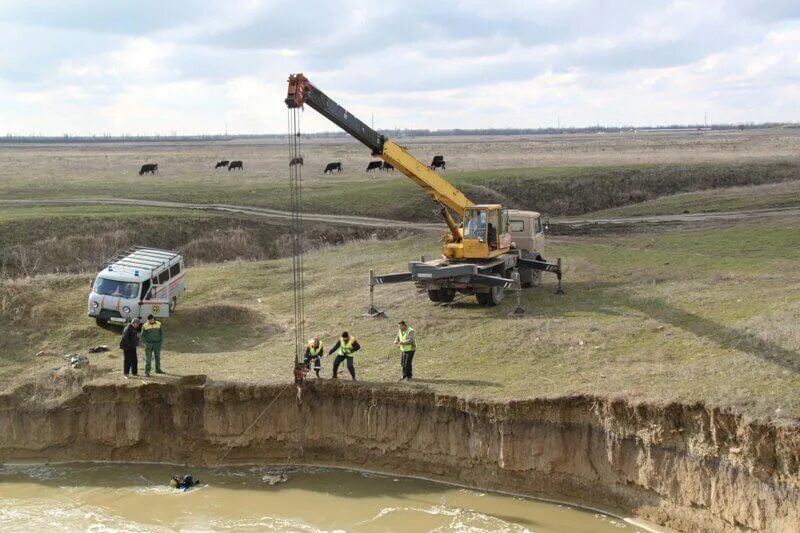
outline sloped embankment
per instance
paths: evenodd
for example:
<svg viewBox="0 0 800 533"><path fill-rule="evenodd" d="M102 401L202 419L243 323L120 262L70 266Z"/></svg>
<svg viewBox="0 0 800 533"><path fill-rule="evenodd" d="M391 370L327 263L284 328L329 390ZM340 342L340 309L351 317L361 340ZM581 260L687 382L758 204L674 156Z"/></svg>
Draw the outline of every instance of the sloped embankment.
<svg viewBox="0 0 800 533"><path fill-rule="evenodd" d="M465 400L421 390L330 383L310 384L299 407L292 388L213 383L197 377L170 384L152 383L140 386L78 385L71 396L52 389L50 395L30 384L0 398L0 456L3 460L96 461L158 461L215 466L229 447L224 463L278 463L295 462L343 465L425 477L475 486L567 500L619 510L682 530L715 529L798 530L800 526L800 428L745 421L739 416L698 405L636 405L586 396L501 403ZM242 435L280 391L280 397L250 431Z"/></svg>

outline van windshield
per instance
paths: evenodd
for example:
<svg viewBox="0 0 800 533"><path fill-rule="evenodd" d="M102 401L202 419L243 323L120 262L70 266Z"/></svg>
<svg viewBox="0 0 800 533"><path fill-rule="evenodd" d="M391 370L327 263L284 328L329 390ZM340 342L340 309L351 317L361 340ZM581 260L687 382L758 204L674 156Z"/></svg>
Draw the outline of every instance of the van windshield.
<svg viewBox="0 0 800 533"><path fill-rule="evenodd" d="M126 282L109 279L101 277L98 277L94 287L95 294L120 297L129 299L138 297L140 284L136 282Z"/></svg>

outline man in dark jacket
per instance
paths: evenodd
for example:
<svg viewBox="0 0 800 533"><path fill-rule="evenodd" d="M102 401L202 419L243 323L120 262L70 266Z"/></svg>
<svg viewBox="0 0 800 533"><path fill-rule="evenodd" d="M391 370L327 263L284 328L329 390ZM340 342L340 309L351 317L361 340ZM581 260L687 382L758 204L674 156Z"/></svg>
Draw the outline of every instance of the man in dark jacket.
<svg viewBox="0 0 800 533"><path fill-rule="evenodd" d="M330 355L336 352L337 356L334 361L333 366L333 379L338 379L338 366L344 361L346 361L347 367L353 381L356 381L356 377L353 354L358 351L361 347L357 340L345 331L341 335L340 339L332 347L327 354Z"/></svg>
<svg viewBox="0 0 800 533"><path fill-rule="evenodd" d="M136 351L139 341L138 333L140 325L139 318L134 318L131 323L126 326L123 331L119 346L123 350L124 362L124 377L128 380L129 374L138 375L138 360Z"/></svg>

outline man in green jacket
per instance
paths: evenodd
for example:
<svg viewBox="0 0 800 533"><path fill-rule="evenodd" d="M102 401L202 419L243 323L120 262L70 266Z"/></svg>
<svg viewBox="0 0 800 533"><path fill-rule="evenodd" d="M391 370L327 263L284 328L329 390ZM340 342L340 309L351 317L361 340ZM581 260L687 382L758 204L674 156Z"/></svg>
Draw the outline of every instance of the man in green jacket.
<svg viewBox="0 0 800 533"><path fill-rule="evenodd" d="M393 344L399 344L401 352L401 362L402 376L401 381L408 381L412 380L413 368L413 360L416 349L416 339L415 330L404 321L401 320L398 324L398 331Z"/></svg>
<svg viewBox="0 0 800 533"><path fill-rule="evenodd" d="M142 327L141 340L145 347L145 376L150 376L151 366L151 358L154 354L155 360L155 372L160 374L164 373L161 368L160 361L160 356L163 339L163 331L161 322L155 320L152 314L147 316L147 321Z"/></svg>

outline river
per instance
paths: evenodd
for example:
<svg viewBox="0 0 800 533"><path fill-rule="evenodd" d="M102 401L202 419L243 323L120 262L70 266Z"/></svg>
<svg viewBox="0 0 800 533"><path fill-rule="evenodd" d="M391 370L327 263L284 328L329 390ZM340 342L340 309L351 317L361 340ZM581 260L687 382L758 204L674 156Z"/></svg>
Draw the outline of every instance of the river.
<svg viewBox="0 0 800 533"><path fill-rule="evenodd" d="M247 531L461 531L465 532L494 531L576 532L637 531L631 524L601 513L516 497L460 488L423 480L320 467L278 469L269 467L230 467L211 469L191 468L188 472L201 482L198 486L186 492L168 487L170 476L187 474L186 468L166 465L116 464L68 464L64 465L0 465L0 531Z"/></svg>

